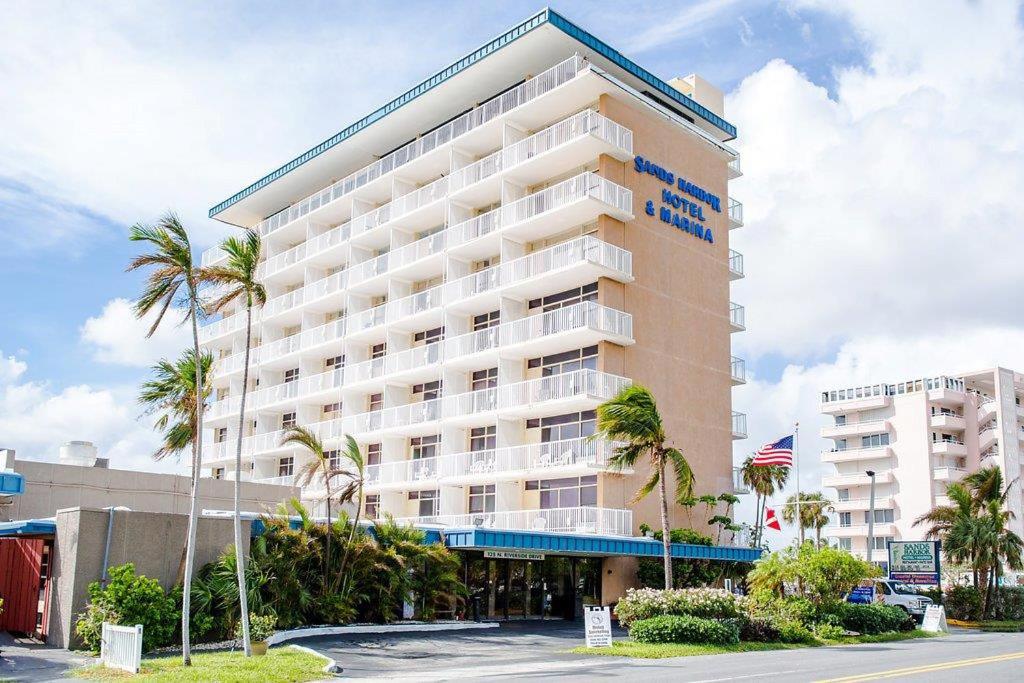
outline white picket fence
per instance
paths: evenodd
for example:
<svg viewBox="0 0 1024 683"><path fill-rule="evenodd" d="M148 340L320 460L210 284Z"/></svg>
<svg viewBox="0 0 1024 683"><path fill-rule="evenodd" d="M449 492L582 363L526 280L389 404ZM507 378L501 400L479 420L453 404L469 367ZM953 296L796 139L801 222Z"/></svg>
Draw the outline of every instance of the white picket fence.
<svg viewBox="0 0 1024 683"><path fill-rule="evenodd" d="M140 671L143 637L143 625L127 626L119 626L104 622L102 626L100 662L105 666L126 671L134 674Z"/></svg>

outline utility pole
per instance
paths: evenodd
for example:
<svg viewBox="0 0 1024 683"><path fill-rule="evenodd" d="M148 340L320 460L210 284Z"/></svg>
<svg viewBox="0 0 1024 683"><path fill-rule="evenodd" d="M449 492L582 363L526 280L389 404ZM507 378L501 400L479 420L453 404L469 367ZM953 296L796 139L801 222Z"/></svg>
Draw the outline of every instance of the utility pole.
<svg viewBox="0 0 1024 683"><path fill-rule="evenodd" d="M875 473L872 469L865 472L870 478L869 506L868 523L867 548L867 561L871 564L873 556L873 540L875 501Z"/></svg>

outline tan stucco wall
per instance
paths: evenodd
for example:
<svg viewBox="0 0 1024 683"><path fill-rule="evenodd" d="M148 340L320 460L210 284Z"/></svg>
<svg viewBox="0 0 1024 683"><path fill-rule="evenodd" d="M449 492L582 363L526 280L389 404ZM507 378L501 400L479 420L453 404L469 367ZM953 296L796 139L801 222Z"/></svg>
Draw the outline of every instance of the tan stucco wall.
<svg viewBox="0 0 1024 683"><path fill-rule="evenodd" d="M88 597L87 590L90 583L102 579L103 560L110 514L108 510L74 508L59 511L56 515L56 530L54 546L48 643L64 647L76 646L79 642L74 635L74 625L77 615L84 610ZM158 579L165 589L170 589L175 583L187 532L188 515L162 513L115 511L110 543L109 566L115 566L130 562L134 563L138 574ZM217 558L226 547L233 543L233 521L229 518L200 518L198 523L195 566L196 570ZM251 523L243 519L243 537L247 553Z"/></svg>
<svg viewBox="0 0 1024 683"><path fill-rule="evenodd" d="M600 158L600 174L632 190L634 220L625 224L605 216L599 222L599 238L632 252L634 283L622 284L603 278L599 284L599 302L631 313L636 344L624 348L602 343L599 362L602 370L626 376L651 389L657 399L670 440L683 451L696 474L696 495L731 491L732 456L728 246L727 158L707 143L644 110L605 96L599 104L603 114L634 131L634 152L721 197L721 214L704 205L705 224L713 228L714 244L708 243L659 220L662 189L670 187L654 176L636 172L631 161L623 163L609 157ZM599 505L606 507L633 507L635 528L644 521L657 529L660 525L657 494L633 504L632 497L648 476L648 469L640 466L632 476L602 476ZM672 527L687 526L684 509L674 505L670 510ZM643 209L648 199L654 202L655 216L648 216ZM691 199L673 186L675 194Z"/></svg>

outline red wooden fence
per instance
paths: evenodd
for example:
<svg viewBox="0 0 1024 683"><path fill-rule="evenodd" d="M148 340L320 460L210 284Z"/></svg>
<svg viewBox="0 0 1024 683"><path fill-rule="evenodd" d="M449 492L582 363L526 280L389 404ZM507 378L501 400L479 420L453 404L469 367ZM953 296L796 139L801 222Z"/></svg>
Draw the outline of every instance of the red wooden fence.
<svg viewBox="0 0 1024 683"><path fill-rule="evenodd" d="M13 631L31 634L36 632L37 616L40 605L41 574L45 540L38 539L0 538L0 596L3 600L2 611L0 615L0 631ZM47 626L44 619L43 630Z"/></svg>

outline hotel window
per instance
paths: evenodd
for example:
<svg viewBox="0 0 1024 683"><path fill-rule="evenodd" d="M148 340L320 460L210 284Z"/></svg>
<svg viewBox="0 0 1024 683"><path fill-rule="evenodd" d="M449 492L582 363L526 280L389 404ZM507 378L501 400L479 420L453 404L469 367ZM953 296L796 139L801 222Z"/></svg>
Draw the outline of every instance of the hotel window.
<svg viewBox="0 0 1024 683"><path fill-rule="evenodd" d="M322 414L325 419L330 419L338 416L342 409L342 405L339 401L334 403L326 404L322 405Z"/></svg>
<svg viewBox="0 0 1024 683"><path fill-rule="evenodd" d="M840 549L846 550L848 551L852 550L852 539L847 537L848 538L842 538L838 539L838 544Z"/></svg>
<svg viewBox="0 0 1024 683"><path fill-rule="evenodd" d="M424 491L413 491L408 494L408 499L418 501L418 516L434 516L438 514L439 491L435 490L428 490Z"/></svg>
<svg viewBox="0 0 1024 683"><path fill-rule="evenodd" d="M495 508L495 484L470 486L469 495L469 513L487 513L494 512Z"/></svg>
<svg viewBox="0 0 1024 683"><path fill-rule="evenodd" d="M436 399L440 397L442 390L442 382L439 380L421 384L414 385L412 391L413 397L423 401L427 401Z"/></svg>
<svg viewBox="0 0 1024 683"><path fill-rule="evenodd" d="M334 321L345 317L345 310L339 310L328 312L325 316L325 323L333 322Z"/></svg>
<svg viewBox="0 0 1024 683"><path fill-rule="evenodd" d="M343 368L345 363L345 358L344 354L325 359L325 369L329 371Z"/></svg>
<svg viewBox="0 0 1024 683"><path fill-rule="evenodd" d="M290 383L296 381L299 377L300 368L294 368L285 371L284 376L284 383Z"/></svg>
<svg viewBox="0 0 1024 683"><path fill-rule="evenodd" d="M225 474L225 468L221 467L213 469L212 475L214 479L223 479Z"/></svg>
<svg viewBox="0 0 1024 683"><path fill-rule="evenodd" d="M367 456L366 465L379 465L381 461L382 444L377 443L367 445Z"/></svg>
<svg viewBox="0 0 1024 683"><path fill-rule="evenodd" d="M494 256L489 258L474 261L471 266L471 272L476 273L487 269L499 263L500 261L500 256Z"/></svg>
<svg viewBox="0 0 1024 683"><path fill-rule="evenodd" d="M598 294L598 284L595 282L593 283L554 294L541 298L531 300L529 303L529 309L540 308L545 312L568 306L585 301L596 301Z"/></svg>
<svg viewBox="0 0 1024 683"><path fill-rule="evenodd" d="M410 444L412 459L416 460L435 457L438 453L438 449L440 441L440 435L427 435L429 436L416 437L410 438Z"/></svg>
<svg viewBox="0 0 1024 683"><path fill-rule="evenodd" d="M945 433L936 433L932 432L932 439L934 443L948 443L961 444L962 442L957 436Z"/></svg>
<svg viewBox="0 0 1024 683"><path fill-rule="evenodd" d="M842 426L847 423L847 419L845 415L836 415L834 418L834 424L837 426Z"/></svg>
<svg viewBox="0 0 1024 683"><path fill-rule="evenodd" d="M541 442L553 442L592 436L596 431L596 411L585 411L577 413L573 413L543 418L528 419L526 425L527 429L541 428Z"/></svg>
<svg viewBox="0 0 1024 683"><path fill-rule="evenodd" d="M380 411L383 407L383 394L381 393L370 394L368 401L368 410L371 412Z"/></svg>
<svg viewBox="0 0 1024 683"><path fill-rule="evenodd" d="M228 397L229 393L229 389L225 387L226 388L217 388L215 396L216 400L222 400Z"/></svg>
<svg viewBox="0 0 1024 683"><path fill-rule="evenodd" d="M370 519L376 519L379 515L380 498L379 494L368 494L365 498L365 516Z"/></svg>
<svg viewBox="0 0 1024 683"><path fill-rule="evenodd" d="M486 369L473 372L471 378L471 391L475 391L497 387L497 381L498 367Z"/></svg>
<svg viewBox="0 0 1024 683"><path fill-rule="evenodd" d="M287 429L296 426L296 412L290 412L282 414L281 429Z"/></svg>
<svg viewBox="0 0 1024 683"><path fill-rule="evenodd" d="M848 512L839 512L839 523L840 527L847 527L851 526L852 522L852 513Z"/></svg>
<svg viewBox="0 0 1024 683"><path fill-rule="evenodd" d="M371 347L370 354L370 359L376 359L381 358L385 356L387 352L387 346L386 342L381 342L383 343L376 344Z"/></svg>
<svg viewBox="0 0 1024 683"><path fill-rule="evenodd" d="M294 464L294 460L292 456L287 456L279 459L278 474L279 477L293 476Z"/></svg>
<svg viewBox="0 0 1024 683"><path fill-rule="evenodd" d="M894 514L892 509L885 509L881 510L877 509L874 512L874 524L892 523L894 520ZM871 519L870 511L864 511L864 523L867 524Z"/></svg>
<svg viewBox="0 0 1024 683"><path fill-rule="evenodd" d="M588 476L564 478L526 482L526 490L538 490L540 494L540 509L551 509L587 506L592 507L597 505L597 478L595 474Z"/></svg>
<svg viewBox="0 0 1024 683"><path fill-rule="evenodd" d="M889 445L889 433L885 433L881 434L878 434L861 437L861 448L875 448Z"/></svg>
<svg viewBox="0 0 1024 683"><path fill-rule="evenodd" d="M472 326L472 331L477 331L494 327L500 324L500 311L497 310L474 316Z"/></svg>
<svg viewBox="0 0 1024 683"><path fill-rule="evenodd" d="M226 441L227 437L227 427L221 427L216 430L215 435L215 443L222 443Z"/></svg>
<svg viewBox="0 0 1024 683"><path fill-rule="evenodd" d="M887 550L888 543L894 540L894 536L874 536L873 539L873 550Z"/></svg>
<svg viewBox="0 0 1024 683"><path fill-rule="evenodd" d="M332 470L337 470L340 468L341 462L340 450L336 449L324 451L324 458L328 460L329 466Z"/></svg>
<svg viewBox="0 0 1024 683"><path fill-rule="evenodd" d="M428 344L435 343L443 340L445 327L441 326L433 329L417 332L414 336L414 342L418 343L421 342Z"/></svg>
<svg viewBox="0 0 1024 683"><path fill-rule="evenodd" d="M472 428L470 432L470 452L476 452L494 450L496 447L496 426L488 426L482 427Z"/></svg>
<svg viewBox="0 0 1024 683"><path fill-rule="evenodd" d="M846 501L850 500L850 490L847 488L837 489L837 501Z"/></svg>
<svg viewBox="0 0 1024 683"><path fill-rule="evenodd" d="M597 345L528 360L528 368L532 369L541 367L543 377L572 372L581 369L597 369L597 362L598 348Z"/></svg>

